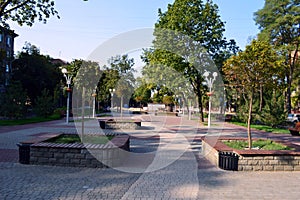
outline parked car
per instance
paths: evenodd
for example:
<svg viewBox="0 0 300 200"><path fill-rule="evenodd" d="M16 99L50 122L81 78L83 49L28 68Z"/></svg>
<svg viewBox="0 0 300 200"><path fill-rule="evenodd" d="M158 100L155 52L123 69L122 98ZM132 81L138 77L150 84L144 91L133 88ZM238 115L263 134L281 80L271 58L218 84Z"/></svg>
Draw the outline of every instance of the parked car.
<svg viewBox="0 0 300 200"><path fill-rule="evenodd" d="M287 120L288 122L292 122L295 123L300 121L300 114L295 114L289 113L291 114L288 114Z"/></svg>

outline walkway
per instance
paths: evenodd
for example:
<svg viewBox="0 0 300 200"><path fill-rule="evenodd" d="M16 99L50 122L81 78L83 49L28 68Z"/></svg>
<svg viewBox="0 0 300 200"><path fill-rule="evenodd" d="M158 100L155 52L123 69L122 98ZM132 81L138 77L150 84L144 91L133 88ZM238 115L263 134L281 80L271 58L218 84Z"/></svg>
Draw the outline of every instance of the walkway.
<svg viewBox="0 0 300 200"><path fill-rule="evenodd" d="M41 166L24 165L17 163L17 149L16 142L37 137L42 137L46 134L61 132L76 132L74 124L66 125L64 121L60 121L13 127L0 127L0 191L1 199L15 200L20 199L67 199L176 199L298 199L300 194L299 188L300 180L300 172L238 172L224 171L216 168L209 163L201 156L197 136L211 134L246 136L245 128L225 124L219 124L210 130L203 128L196 129L196 121L189 121L174 117L164 118L163 122L157 118L148 116L143 124L152 126L155 128L136 131L130 133L133 137L131 144L133 156L138 155L145 158L140 160L133 159L120 169L99 169ZM90 129L96 129L91 124ZM254 134L260 136L260 131ZM151 153L153 157L149 160ZM291 139L285 135L286 139ZM142 170L147 171L142 174Z"/></svg>

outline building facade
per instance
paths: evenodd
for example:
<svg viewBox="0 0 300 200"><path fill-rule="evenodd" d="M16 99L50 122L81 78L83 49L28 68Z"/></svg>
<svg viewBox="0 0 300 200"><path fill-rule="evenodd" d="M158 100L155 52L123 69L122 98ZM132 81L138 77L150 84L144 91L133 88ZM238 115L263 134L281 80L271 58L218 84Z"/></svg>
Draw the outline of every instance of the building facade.
<svg viewBox="0 0 300 200"><path fill-rule="evenodd" d="M7 28L1 27L0 28L0 92L3 92L8 84L9 84L10 77L12 72L12 63L14 59L14 38L18 36L14 31L6 29Z"/></svg>

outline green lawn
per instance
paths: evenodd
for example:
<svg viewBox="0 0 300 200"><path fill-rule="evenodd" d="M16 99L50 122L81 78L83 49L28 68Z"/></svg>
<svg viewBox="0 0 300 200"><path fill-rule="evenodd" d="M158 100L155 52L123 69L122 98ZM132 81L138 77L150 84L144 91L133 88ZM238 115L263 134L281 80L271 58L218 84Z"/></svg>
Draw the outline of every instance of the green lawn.
<svg viewBox="0 0 300 200"><path fill-rule="evenodd" d="M251 125L251 128L264 131L269 132L271 132L277 134L290 134L289 130L287 129L273 128L269 126L265 125ZM246 123L238 122L231 122L231 123L242 126L247 127L247 124Z"/></svg>
<svg viewBox="0 0 300 200"><path fill-rule="evenodd" d="M6 126L21 125L34 123L50 121L55 120L57 120L61 118L60 115L53 115L46 118L40 117L35 117L23 119L6 120L0 120L0 126Z"/></svg>
<svg viewBox="0 0 300 200"><path fill-rule="evenodd" d="M254 140L252 144L252 146L260 149L267 150L293 150L293 148L280 144L270 140ZM223 141L226 145L232 148L237 149L244 150L242 149L248 148L248 142L246 141L234 140L230 140L232 141Z"/></svg>

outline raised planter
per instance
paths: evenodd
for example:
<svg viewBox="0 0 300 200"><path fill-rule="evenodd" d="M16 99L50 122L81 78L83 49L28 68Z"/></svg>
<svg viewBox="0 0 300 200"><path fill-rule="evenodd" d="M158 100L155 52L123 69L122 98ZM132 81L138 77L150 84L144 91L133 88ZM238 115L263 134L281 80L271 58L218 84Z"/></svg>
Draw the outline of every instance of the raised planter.
<svg viewBox="0 0 300 200"><path fill-rule="evenodd" d="M128 129L135 130L140 128L141 126L141 120L130 120L132 119L126 120L127 119L122 120L106 119L99 119L99 124L101 129Z"/></svg>
<svg viewBox="0 0 300 200"><path fill-rule="evenodd" d="M162 116L178 116L178 112L155 112L155 115Z"/></svg>
<svg viewBox="0 0 300 200"><path fill-rule="evenodd" d="M129 143L129 135L116 135L111 141L106 144L89 144L75 143L69 144L53 143L45 141L38 142L30 145L30 153L29 164L40 165L70 166L73 167L95 167L99 168L114 167L119 166L126 158L127 153L125 152L130 150Z"/></svg>
<svg viewBox="0 0 300 200"><path fill-rule="evenodd" d="M278 141L275 141L294 148L296 150L239 150L233 149L224 144L221 140L245 140L245 138L223 138L205 137L202 141L202 148L203 154L210 162L219 167L222 168L222 163L220 163L220 156L226 152L228 154L232 154L238 156L237 170L240 171L300 171L300 150L299 146ZM230 168L229 170L235 170Z"/></svg>

